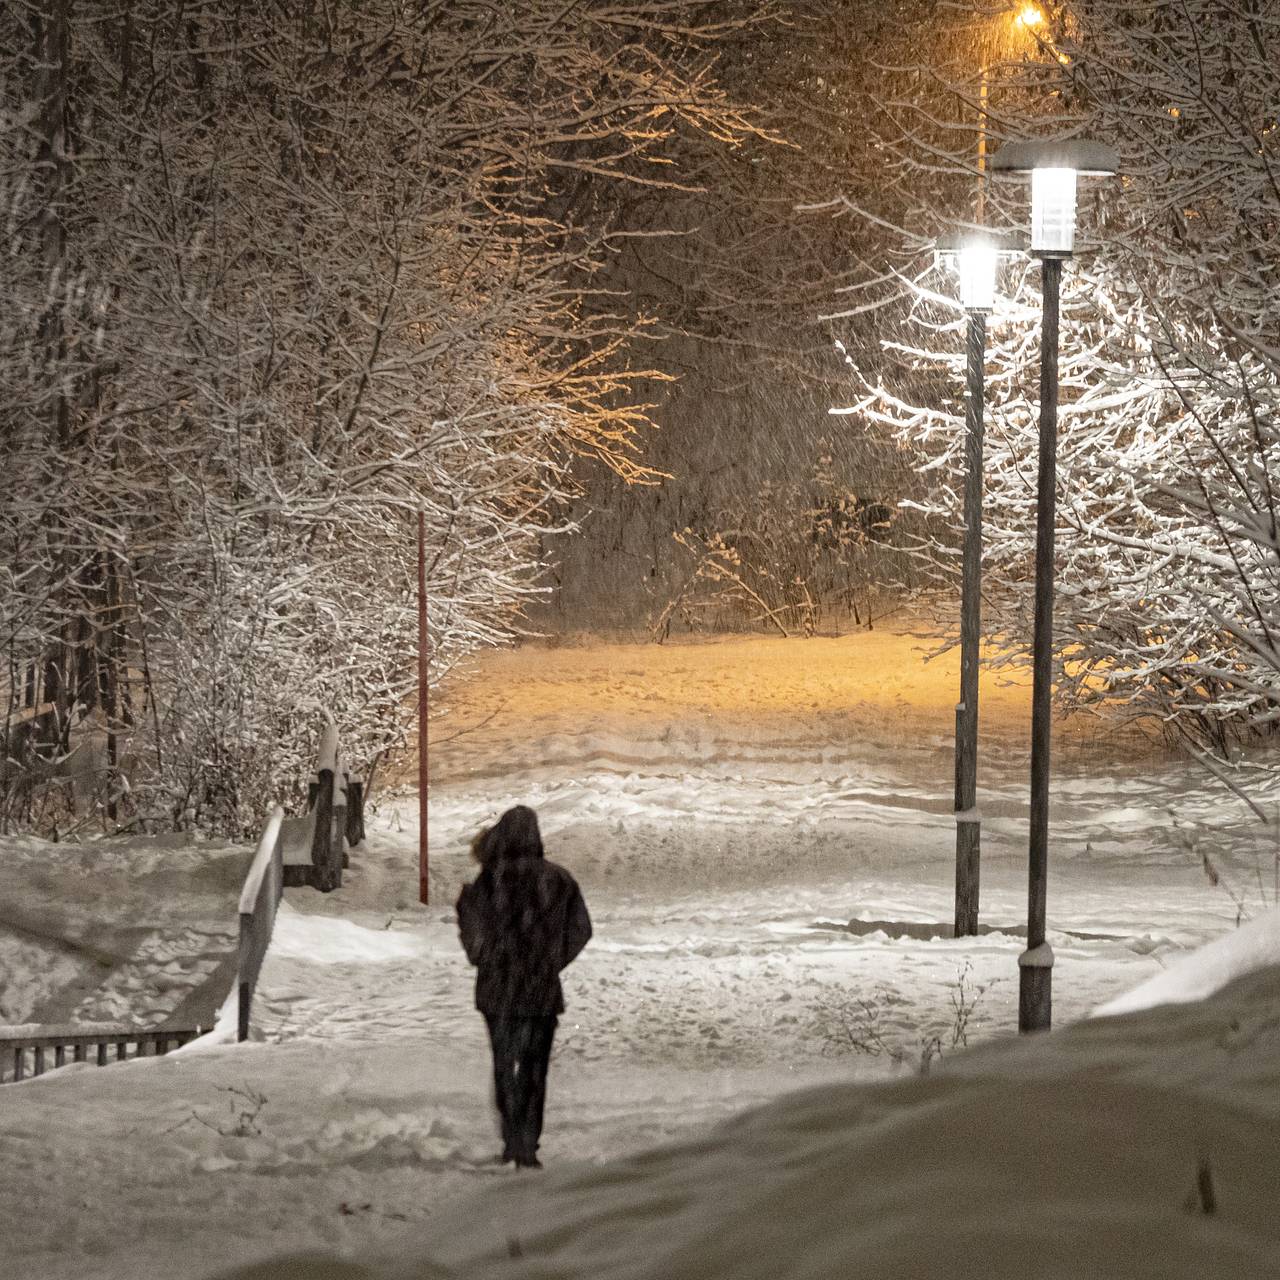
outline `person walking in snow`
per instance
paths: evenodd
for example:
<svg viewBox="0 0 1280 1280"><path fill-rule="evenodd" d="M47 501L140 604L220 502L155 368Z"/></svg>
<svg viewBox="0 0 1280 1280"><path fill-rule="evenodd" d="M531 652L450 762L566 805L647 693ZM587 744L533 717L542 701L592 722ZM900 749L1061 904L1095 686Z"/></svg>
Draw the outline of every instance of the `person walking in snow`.
<svg viewBox="0 0 1280 1280"><path fill-rule="evenodd" d="M462 944L471 963L478 967L474 1002L486 1019L492 1048L496 1099L504 1144L502 1160L526 1168L541 1168L537 1153L542 1127L548 1065L558 1017L565 1009L559 973L581 953L593 931L579 886L568 871L545 857L535 812L520 804L506 811L494 826L479 833L471 847L482 868L475 881L463 887L456 906Z"/></svg>

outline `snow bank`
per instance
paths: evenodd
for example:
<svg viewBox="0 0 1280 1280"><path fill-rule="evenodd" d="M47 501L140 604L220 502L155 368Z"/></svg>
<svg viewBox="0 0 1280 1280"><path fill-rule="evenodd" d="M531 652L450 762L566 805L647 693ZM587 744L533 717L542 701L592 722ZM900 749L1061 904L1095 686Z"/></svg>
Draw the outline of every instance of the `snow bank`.
<svg viewBox="0 0 1280 1280"><path fill-rule="evenodd" d="M236 980L218 1008L214 1025L211 1029L175 1049L168 1051L171 1057L201 1053L217 1046L238 1044L239 1030L239 984Z"/></svg>
<svg viewBox="0 0 1280 1280"><path fill-rule="evenodd" d="M57 943L37 936L26 936L8 933L0 921L0 1024L24 1024L33 1012L58 992L72 983L89 965L77 963L77 958L67 954Z"/></svg>
<svg viewBox="0 0 1280 1280"><path fill-rule="evenodd" d="M128 1023L153 1027L179 1013L183 1021L207 1023L220 976L236 947L236 899L252 852L238 845L171 837L135 835L55 843L26 835L0 838L3 891L0 895L0 1024Z"/></svg>
<svg viewBox="0 0 1280 1280"><path fill-rule="evenodd" d="M1280 911L1279 907L1270 910L1250 922L1183 957L1135 988L1098 1006L1093 1016L1110 1016L1154 1007L1163 1004L1187 1002L1206 998L1236 978L1263 967L1280 964Z"/></svg>
<svg viewBox="0 0 1280 1280"><path fill-rule="evenodd" d="M336 1269L325 1261L295 1262L297 1276L435 1277L583 1280L814 1280L851 1275L895 1277L982 1276L984 1280L1146 1276L1172 1280L1274 1276L1280 1256L1280 1215L1275 1214L1275 1189L1280 1178L1280 1040L1280 968L1245 977L1209 1001L1088 1023L1059 1035L1007 1042L956 1060L957 1069L879 1086L831 1085L794 1094L734 1119L704 1138L607 1164L520 1177L453 1205L430 1236L400 1241L393 1261Z"/></svg>
<svg viewBox="0 0 1280 1280"><path fill-rule="evenodd" d="M282 900L279 908L271 943L271 955L274 960L303 960L319 965L366 964L395 961L419 955L424 949L423 941L416 932L397 932L386 929L370 929L347 919L303 914Z"/></svg>

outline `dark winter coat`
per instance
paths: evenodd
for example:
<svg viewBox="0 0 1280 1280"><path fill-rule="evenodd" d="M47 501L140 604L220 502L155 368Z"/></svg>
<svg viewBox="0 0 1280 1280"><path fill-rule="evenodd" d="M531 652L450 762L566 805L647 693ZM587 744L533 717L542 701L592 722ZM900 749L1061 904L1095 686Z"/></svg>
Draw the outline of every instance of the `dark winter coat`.
<svg viewBox="0 0 1280 1280"><path fill-rule="evenodd" d="M592 925L579 887L570 872L537 853L489 861L475 881L464 887L457 903L458 923L466 955L478 969L475 996L477 1010L500 1017L549 1016L565 1011L559 973L579 954L592 935Z"/></svg>

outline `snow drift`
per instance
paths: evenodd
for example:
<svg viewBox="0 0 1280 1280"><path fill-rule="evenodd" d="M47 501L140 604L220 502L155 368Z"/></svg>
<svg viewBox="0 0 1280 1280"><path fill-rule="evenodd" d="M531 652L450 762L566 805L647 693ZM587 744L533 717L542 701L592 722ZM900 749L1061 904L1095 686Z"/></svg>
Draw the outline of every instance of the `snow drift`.
<svg viewBox="0 0 1280 1280"><path fill-rule="evenodd" d="M1100 1005L1093 1016L1108 1016L1150 1008L1163 1004L1193 1001L1209 996L1237 977L1268 965L1280 965L1280 907L1276 907L1176 961L1140 985Z"/></svg>
<svg viewBox="0 0 1280 1280"><path fill-rule="evenodd" d="M1275 1275L1280 1257L1280 1218L1274 1212L1280 1163L1280 967L1245 976L1208 1000L1090 1022L1054 1036L997 1044L956 1059L943 1073L873 1086L832 1085L794 1094L727 1122L709 1136L611 1163L516 1179L453 1206L427 1238L405 1239L394 1262L357 1266L336 1260L294 1259L298 1275L511 1277L606 1280L814 1279L849 1275L1026 1277L1158 1276L1168 1280ZM279 1274L274 1263L235 1275Z"/></svg>

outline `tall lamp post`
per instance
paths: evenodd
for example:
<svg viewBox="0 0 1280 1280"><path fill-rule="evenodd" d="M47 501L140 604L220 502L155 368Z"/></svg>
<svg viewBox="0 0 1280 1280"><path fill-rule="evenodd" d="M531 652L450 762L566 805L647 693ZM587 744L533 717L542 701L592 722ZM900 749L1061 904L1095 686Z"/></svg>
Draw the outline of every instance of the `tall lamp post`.
<svg viewBox="0 0 1280 1280"><path fill-rule="evenodd" d="M955 710L955 796L956 848L954 937L978 934L980 875L980 821L976 793L978 716L984 426L984 386L986 343L986 317L994 307L997 264L1004 247L990 232L972 232L939 243L938 260L956 269L961 303L967 313L966 370L966 468L963 506L964 532L962 566L960 698Z"/></svg>
<svg viewBox="0 0 1280 1280"><path fill-rule="evenodd" d="M1063 261L1074 253L1077 177L1114 175L1119 165L1114 150L1102 143L1071 140L1008 143L991 158L992 171L1030 175L1032 188L1031 255L1041 260L1043 289L1033 647L1033 672L1027 948L1020 957L1019 1031L1047 1030L1051 1025L1053 952L1046 938L1052 665L1060 279Z"/></svg>

